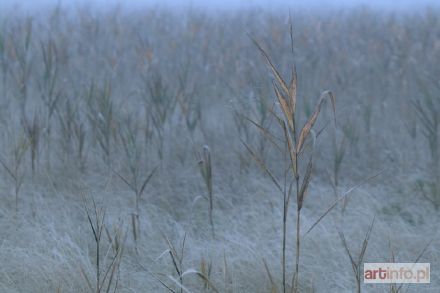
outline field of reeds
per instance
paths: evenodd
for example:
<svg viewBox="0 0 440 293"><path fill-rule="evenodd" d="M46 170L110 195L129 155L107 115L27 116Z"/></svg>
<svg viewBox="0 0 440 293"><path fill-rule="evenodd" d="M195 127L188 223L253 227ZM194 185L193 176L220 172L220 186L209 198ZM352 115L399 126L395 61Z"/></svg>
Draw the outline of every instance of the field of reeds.
<svg viewBox="0 0 440 293"><path fill-rule="evenodd" d="M391 13L362 8L321 11L261 9L208 11L193 8L179 10L154 7L132 10L119 6L103 10L87 8L67 9L60 6L33 12L0 11L0 292L176 292L258 293L263 292L440 292L440 239L438 232L440 197L440 11L432 9ZM364 262L431 262L431 284L420 285L364 285L362 271Z"/></svg>

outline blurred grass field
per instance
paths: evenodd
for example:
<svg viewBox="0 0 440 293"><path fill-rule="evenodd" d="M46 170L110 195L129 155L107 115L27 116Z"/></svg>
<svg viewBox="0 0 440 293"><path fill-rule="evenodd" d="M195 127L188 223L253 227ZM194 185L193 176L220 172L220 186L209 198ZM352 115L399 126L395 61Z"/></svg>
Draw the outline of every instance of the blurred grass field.
<svg viewBox="0 0 440 293"><path fill-rule="evenodd" d="M431 262L431 285L391 286L361 284L362 292L440 292L438 233L440 199L440 11L434 8L395 13L362 7L316 11L303 9L289 11L256 9L205 11L193 7L180 10L154 7L132 10L119 6L102 10L84 7L73 10L55 7L33 13L11 12L0 14L0 292L291 292L291 280L295 271L296 199L287 213L285 268L290 286L284 290L282 277L283 199L270 176L286 184L287 155L276 148L286 147L285 134L277 127L276 114L282 114L272 83L279 84L253 40L258 43L287 81L294 63L297 74L296 120L300 128L314 112L322 91L331 90L336 100L336 114L324 106L314 127L313 170L301 214L302 243L298 292L358 292L352 266L340 235L344 235L349 250L357 256L374 219L363 262ZM339 196L347 194L309 233L305 233ZM298 163L303 173L307 173L307 160Z"/></svg>

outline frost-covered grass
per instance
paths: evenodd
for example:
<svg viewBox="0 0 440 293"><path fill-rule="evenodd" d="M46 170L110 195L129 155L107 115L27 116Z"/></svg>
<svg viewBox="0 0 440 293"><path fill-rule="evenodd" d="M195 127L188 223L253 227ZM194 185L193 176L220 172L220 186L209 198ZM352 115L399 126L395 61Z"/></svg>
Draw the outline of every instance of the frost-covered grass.
<svg viewBox="0 0 440 293"><path fill-rule="evenodd" d="M290 49L289 18L282 12L254 10L210 12L145 8L135 11L116 8L104 11L81 9L70 11L59 8L26 16L18 11L0 14L0 264L0 292L107 292L194 292L283 292L283 196L254 158L260 158L272 175L283 182L283 168L291 162L273 143L286 143L273 113L282 114L273 90L271 73L249 35L263 47L287 81L294 62L298 73L296 116L299 130L313 112L321 92L330 89L336 98L336 129L332 112L324 108L313 128L319 135L315 143L312 178L301 214L301 236L299 292L356 292L356 281L340 235L344 235L351 252L357 256L374 217L375 221L364 257L365 262L400 262L431 262L431 284L404 286L400 292L438 292L440 288L438 227L440 199L439 169L440 93L439 89L440 15L436 10L393 15L362 9L321 12L293 11L293 54ZM292 200L287 219L286 254L287 293L295 270L296 199ZM305 234L334 201L353 186L359 186L336 205L310 233ZM396 292L387 285L362 285L362 292ZM250 121L274 133L271 139ZM298 163L304 175L308 162Z"/></svg>

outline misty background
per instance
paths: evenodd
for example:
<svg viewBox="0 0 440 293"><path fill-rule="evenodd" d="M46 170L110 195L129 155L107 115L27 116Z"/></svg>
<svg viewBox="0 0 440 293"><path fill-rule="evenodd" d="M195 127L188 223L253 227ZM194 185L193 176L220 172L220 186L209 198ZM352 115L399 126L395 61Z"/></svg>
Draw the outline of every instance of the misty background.
<svg viewBox="0 0 440 293"><path fill-rule="evenodd" d="M310 0L306 1L300 0L274 0L270 1L260 0L211 0L207 1L197 0L163 0L159 1L153 0L129 0L125 1L111 0L94 0L90 1L84 0L2 0L0 3L0 9L9 9L12 7L18 7L21 9L39 9L59 4L65 7L83 5L85 4L102 8L110 7L117 4L120 4L125 7L144 7L158 4L162 6L175 7L196 7L206 9L229 9L257 7L265 9L287 8L294 9L306 8L310 9L349 8L364 6L377 10L398 11L418 10L428 7L438 7L439 3L435 0L421 0L417 1L407 0L372 0L368 1L364 0Z"/></svg>
<svg viewBox="0 0 440 293"><path fill-rule="evenodd" d="M0 293L96 292L291 293L296 267L300 271L297 292L352 293L440 292L440 119L440 12L435 1L10 1L0 0L0 264ZM359 267L363 262L431 262L431 284L405 286L403 291L393 286L363 284ZM292 149L302 128L316 112L318 117L301 147ZM289 98L288 114L278 92ZM277 74L288 81L288 90ZM362 259L353 265L353 255Z"/></svg>

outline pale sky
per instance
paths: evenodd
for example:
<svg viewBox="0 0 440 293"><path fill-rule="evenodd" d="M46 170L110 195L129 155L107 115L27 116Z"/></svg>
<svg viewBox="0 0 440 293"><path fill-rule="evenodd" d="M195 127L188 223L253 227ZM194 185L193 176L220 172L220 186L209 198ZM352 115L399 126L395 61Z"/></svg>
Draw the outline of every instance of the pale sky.
<svg viewBox="0 0 440 293"><path fill-rule="evenodd" d="M46 4L55 4L59 2L63 6L67 6L88 3L95 6L106 7L119 3L126 7L131 7L133 8L146 5L159 4L174 7L190 6L195 7L215 9L222 8L264 7L271 8L283 7L298 8L305 8L348 7L364 5L374 9L385 10L410 10L428 7L426 6L439 7L440 0L124 0L32 0L0 0L0 9L6 9L17 6L23 9L43 8Z"/></svg>

